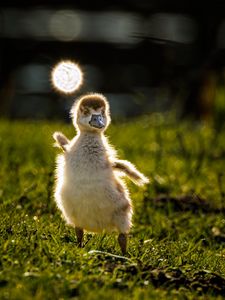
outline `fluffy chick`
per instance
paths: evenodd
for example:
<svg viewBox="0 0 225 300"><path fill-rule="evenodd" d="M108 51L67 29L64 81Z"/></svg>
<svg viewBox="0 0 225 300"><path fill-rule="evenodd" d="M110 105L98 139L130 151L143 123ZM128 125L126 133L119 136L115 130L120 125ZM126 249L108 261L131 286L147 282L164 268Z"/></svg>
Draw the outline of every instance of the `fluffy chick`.
<svg viewBox="0 0 225 300"><path fill-rule="evenodd" d="M110 232L115 230L119 232L118 240L122 253L126 254L127 238L127 234L131 228L132 210L131 200L126 185L121 179L121 175L126 175L139 186L148 183L148 179L136 169L134 165L127 161L117 159L115 150L109 144L104 134L104 132L110 123L109 105L107 100L102 94L89 94L83 96L75 102L71 110L71 116L75 127L77 131L77 135L70 141L60 132L55 132L53 136L58 146L65 152L57 157L55 200L67 223L75 228L79 246L82 246L83 234L83 230L94 232L101 232L105 230Z"/></svg>

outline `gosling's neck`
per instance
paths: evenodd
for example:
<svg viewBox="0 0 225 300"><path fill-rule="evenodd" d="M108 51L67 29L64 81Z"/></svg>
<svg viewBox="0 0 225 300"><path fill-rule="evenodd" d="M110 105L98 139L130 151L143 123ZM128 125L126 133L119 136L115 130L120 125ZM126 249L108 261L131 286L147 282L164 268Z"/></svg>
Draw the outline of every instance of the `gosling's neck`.
<svg viewBox="0 0 225 300"><path fill-rule="evenodd" d="M86 153L88 160L89 161L93 161L97 160L100 161L105 162L107 156L106 153L106 145L104 141L104 136L103 132L84 131L80 131L79 134L77 142L77 146L82 148L82 153Z"/></svg>
<svg viewBox="0 0 225 300"><path fill-rule="evenodd" d="M88 131L90 130L79 130L78 133L78 137L81 138L85 138L94 139L98 140L103 138L104 134L104 132L95 130L91 131L92 130Z"/></svg>

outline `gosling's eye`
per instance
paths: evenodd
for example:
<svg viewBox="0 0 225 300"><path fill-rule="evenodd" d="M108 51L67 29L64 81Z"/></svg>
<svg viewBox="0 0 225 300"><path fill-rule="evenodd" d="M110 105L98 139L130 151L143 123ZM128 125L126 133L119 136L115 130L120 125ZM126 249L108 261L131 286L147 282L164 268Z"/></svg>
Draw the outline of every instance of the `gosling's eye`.
<svg viewBox="0 0 225 300"><path fill-rule="evenodd" d="M87 115L91 112L86 108L85 108L84 113L86 115Z"/></svg>
<svg viewBox="0 0 225 300"><path fill-rule="evenodd" d="M90 113L88 108L86 107L82 107L82 109L81 110L84 115L88 115Z"/></svg>

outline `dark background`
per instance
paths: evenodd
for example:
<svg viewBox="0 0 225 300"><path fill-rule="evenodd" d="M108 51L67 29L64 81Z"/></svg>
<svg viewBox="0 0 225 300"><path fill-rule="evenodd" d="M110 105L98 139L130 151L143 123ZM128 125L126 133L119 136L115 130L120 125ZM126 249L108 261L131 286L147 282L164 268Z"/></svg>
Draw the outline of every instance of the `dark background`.
<svg viewBox="0 0 225 300"><path fill-rule="evenodd" d="M54 119L59 118L68 119L68 112L72 102L80 93L93 92L101 92L107 96L111 104L114 116L118 118L130 117L153 112L162 112L175 109L179 118L190 117L197 120L213 120L223 124L225 112L225 4L223 0L203 1L130 0L126 1L87 1L14 1L0 2L0 115L9 118L17 118ZM71 96L65 96L58 93L51 87L50 74L53 66L63 59L72 59L81 66L84 73L84 83L81 89Z"/></svg>

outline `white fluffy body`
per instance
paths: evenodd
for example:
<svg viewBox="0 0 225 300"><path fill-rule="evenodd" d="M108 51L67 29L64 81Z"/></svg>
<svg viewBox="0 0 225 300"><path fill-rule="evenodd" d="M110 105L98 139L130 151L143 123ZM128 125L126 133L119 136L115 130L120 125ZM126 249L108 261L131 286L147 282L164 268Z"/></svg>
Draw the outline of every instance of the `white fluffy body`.
<svg viewBox="0 0 225 300"><path fill-rule="evenodd" d="M147 183L148 179L142 174L130 163L126 161L117 160L114 149L110 146L106 138L103 133L110 121L108 102L102 95L96 94L84 96L78 100L72 110L72 115L74 124L79 133L70 141L60 133L55 133L54 137L58 144L65 152L57 157L57 162L56 177L55 200L67 223L74 227L78 227L91 232L112 231L116 230L121 233L128 233L131 227L132 211L131 200L125 184L122 180L120 174L121 172L127 175L137 183L142 184ZM91 115L102 112L101 108L93 108L89 102L82 106L83 100L88 97L102 101L105 110L103 113L106 126L102 129L91 128L89 124ZM83 112L88 108L89 114Z"/></svg>

